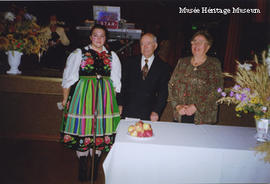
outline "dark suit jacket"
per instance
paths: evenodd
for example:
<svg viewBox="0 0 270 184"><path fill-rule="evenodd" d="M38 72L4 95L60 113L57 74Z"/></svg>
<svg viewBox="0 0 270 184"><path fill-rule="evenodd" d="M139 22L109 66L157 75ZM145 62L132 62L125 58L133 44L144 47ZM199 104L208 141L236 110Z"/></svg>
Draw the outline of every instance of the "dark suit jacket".
<svg viewBox="0 0 270 184"><path fill-rule="evenodd" d="M141 55L139 56L131 57L124 63L122 71L122 86L120 95L118 100L119 105L123 105L123 117L128 117L139 118L143 120L149 120L151 112L153 111L159 114L160 116L166 104L168 95L168 83L170 76L170 69L169 65L156 56L155 57L147 76L145 80L142 79L141 64Z"/></svg>

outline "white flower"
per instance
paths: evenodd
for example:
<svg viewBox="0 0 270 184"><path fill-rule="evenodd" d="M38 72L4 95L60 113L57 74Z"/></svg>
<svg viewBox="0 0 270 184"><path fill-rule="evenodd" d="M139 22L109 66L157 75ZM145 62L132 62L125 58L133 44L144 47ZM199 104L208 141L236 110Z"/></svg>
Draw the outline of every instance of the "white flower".
<svg viewBox="0 0 270 184"><path fill-rule="evenodd" d="M252 66L252 64L249 64L245 63L243 64L239 64L238 67L241 68L245 69L246 71L250 71Z"/></svg>
<svg viewBox="0 0 270 184"><path fill-rule="evenodd" d="M227 94L224 92L223 92L220 94L224 97L226 97Z"/></svg>
<svg viewBox="0 0 270 184"><path fill-rule="evenodd" d="M262 109L263 112L266 112L267 111L267 107L263 106Z"/></svg>
<svg viewBox="0 0 270 184"><path fill-rule="evenodd" d="M236 85L232 88L235 90L239 90L240 89L240 85Z"/></svg>
<svg viewBox="0 0 270 184"><path fill-rule="evenodd" d="M9 12L8 11L5 15L5 19L9 21L14 21L15 19L15 15L13 13Z"/></svg>

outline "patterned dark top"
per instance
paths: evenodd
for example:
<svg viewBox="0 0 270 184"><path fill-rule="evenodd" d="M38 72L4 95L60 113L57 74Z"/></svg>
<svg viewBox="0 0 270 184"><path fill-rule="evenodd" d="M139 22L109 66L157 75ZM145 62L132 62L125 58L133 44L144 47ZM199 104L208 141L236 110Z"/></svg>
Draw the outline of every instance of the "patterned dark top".
<svg viewBox="0 0 270 184"><path fill-rule="evenodd" d="M171 102L172 106L174 110L174 119L180 121L181 117L175 108L178 105L191 104L195 104L197 110L195 113L194 121L196 124L207 123L215 123L217 119L217 106L216 101L218 98L218 94L217 90L219 87L223 87L223 80L220 62L217 58L211 57L207 57L207 60L201 65L195 68L191 63L191 57L184 58L180 58L176 67L169 82L168 89L169 87L169 94L168 101Z"/></svg>
<svg viewBox="0 0 270 184"><path fill-rule="evenodd" d="M97 74L99 75L106 76L110 76L111 72L111 66L112 56L104 51L100 53L97 52L89 48L89 50L87 50L84 48L82 48L82 62L81 62L79 75L82 76L96 76Z"/></svg>

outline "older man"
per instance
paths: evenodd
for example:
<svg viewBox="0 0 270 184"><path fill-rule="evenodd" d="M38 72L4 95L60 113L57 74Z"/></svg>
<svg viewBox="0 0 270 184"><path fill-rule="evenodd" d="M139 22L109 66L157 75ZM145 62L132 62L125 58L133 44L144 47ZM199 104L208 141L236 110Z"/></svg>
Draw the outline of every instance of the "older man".
<svg viewBox="0 0 270 184"><path fill-rule="evenodd" d="M139 118L143 120L149 120L154 121L158 121L165 106L168 95L168 83L170 76L169 65L161 60L161 59L154 55L154 52L158 46L156 37L150 33L145 33L141 38L140 43L141 51L141 55L129 58L128 60L124 62L123 68L122 81L122 86L120 96L118 102L120 106L120 113L122 109L122 117Z"/></svg>

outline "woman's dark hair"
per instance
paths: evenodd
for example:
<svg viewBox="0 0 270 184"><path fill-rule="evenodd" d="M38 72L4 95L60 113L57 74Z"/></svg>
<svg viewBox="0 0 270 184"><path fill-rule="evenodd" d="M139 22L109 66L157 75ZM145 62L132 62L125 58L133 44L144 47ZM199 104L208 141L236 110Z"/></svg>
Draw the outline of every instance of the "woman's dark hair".
<svg viewBox="0 0 270 184"><path fill-rule="evenodd" d="M89 36L91 36L94 30L96 29L100 29L104 30L106 38L107 41L108 37L108 31L106 27L100 24L96 24L91 28Z"/></svg>
<svg viewBox="0 0 270 184"><path fill-rule="evenodd" d="M200 35L205 37L209 45L212 46L213 42L213 38L212 37L209 33L209 32L205 30L201 30L197 32L192 36L191 41L197 36Z"/></svg>

